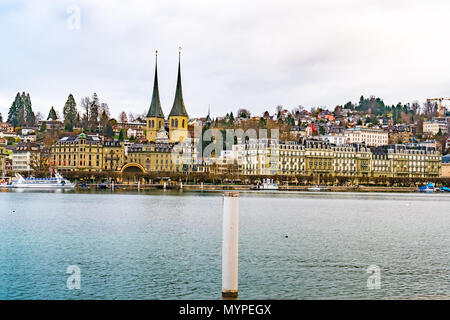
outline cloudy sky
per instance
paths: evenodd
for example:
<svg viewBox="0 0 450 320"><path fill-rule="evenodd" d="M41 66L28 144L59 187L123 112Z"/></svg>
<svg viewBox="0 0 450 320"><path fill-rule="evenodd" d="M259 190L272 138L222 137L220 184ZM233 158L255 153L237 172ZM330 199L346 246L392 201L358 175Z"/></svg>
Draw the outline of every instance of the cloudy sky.
<svg viewBox="0 0 450 320"><path fill-rule="evenodd" d="M361 95L377 95L387 103L423 101L428 97L450 96L450 18L450 1L356 0L273 1L229 0L225 1L117 0L100 1L0 0L0 112L5 116L17 91L30 92L34 110L46 114L52 105L61 111L69 93L73 93L77 102L96 91L102 102L108 103L113 117L123 110L139 113L146 111L151 100L155 50L159 51L158 61L161 101L165 115L169 113L175 93L178 47L182 46L182 74L185 103L190 116L204 116L210 104L213 117L242 107L250 109L254 115L267 110L273 112L278 104L290 109L300 104L306 107L321 106L330 108L348 101L357 101Z"/></svg>

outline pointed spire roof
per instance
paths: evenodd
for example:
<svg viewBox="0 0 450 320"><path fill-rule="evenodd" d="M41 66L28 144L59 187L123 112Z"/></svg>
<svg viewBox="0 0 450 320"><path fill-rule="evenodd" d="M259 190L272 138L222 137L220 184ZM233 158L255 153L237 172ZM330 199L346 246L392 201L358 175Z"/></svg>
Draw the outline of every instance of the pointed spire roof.
<svg viewBox="0 0 450 320"><path fill-rule="evenodd" d="M155 117L164 118L164 115L161 107L159 93L158 81L157 70L157 52L158 54L157 50L155 53L156 57L155 68L155 75L154 80L153 93L151 102L149 110L147 114L147 117Z"/></svg>
<svg viewBox="0 0 450 320"><path fill-rule="evenodd" d="M179 54L178 73L176 91L174 102L170 113L169 116L184 116L188 117L188 115L184 104L182 92L181 77L180 59L181 51L181 46L179 49Z"/></svg>

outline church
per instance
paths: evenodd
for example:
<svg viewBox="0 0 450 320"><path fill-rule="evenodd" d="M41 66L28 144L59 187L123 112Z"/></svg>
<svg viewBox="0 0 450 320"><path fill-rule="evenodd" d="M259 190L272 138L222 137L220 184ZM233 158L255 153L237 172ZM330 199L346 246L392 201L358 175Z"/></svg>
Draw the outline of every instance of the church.
<svg viewBox="0 0 450 320"><path fill-rule="evenodd" d="M157 52L156 50L155 72L152 98L149 110L146 119L146 138L148 142L165 143L175 143L183 141L188 135L188 115L184 103L182 91L181 76L181 65L180 60L181 52L179 52L178 70L176 90L173 105L168 117L167 126L165 124L165 117L161 106L159 92L157 66Z"/></svg>

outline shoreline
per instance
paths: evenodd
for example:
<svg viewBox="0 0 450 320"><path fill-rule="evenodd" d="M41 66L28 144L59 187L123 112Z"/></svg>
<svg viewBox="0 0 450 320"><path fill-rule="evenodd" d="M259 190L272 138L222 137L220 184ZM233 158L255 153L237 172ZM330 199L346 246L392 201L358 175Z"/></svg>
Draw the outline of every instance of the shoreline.
<svg viewBox="0 0 450 320"><path fill-rule="evenodd" d="M163 185L155 184L114 184L114 190L119 191L140 191L163 190L174 190L198 192L205 191L253 191L262 192L293 191L304 191L313 193L328 192L359 192L366 193L364 192L405 193L413 193L418 192L417 187L396 187L368 186L327 186L323 191L313 191L307 190L313 186L291 186L281 185L278 190L253 190L253 185L203 185L183 185L181 188L179 185L163 187ZM99 184L91 184L84 187L76 186L75 190L79 191L84 190L111 190L111 186L101 189Z"/></svg>

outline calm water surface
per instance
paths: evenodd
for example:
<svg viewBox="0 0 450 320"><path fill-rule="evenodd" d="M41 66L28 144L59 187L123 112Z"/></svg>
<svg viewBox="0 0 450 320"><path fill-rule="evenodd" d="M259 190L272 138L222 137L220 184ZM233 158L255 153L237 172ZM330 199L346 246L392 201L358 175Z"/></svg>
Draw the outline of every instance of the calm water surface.
<svg viewBox="0 0 450 320"><path fill-rule="evenodd" d="M0 192L0 299L219 299L221 290L221 225L222 201L220 193L162 192L146 193L78 193ZM240 194L239 293L241 299L364 299L398 297L450 296L449 256L450 240L450 194L276 193L267 194L246 192ZM81 290L68 290L66 269L71 264L81 268ZM378 265L381 270L381 290L367 290L368 265Z"/></svg>

